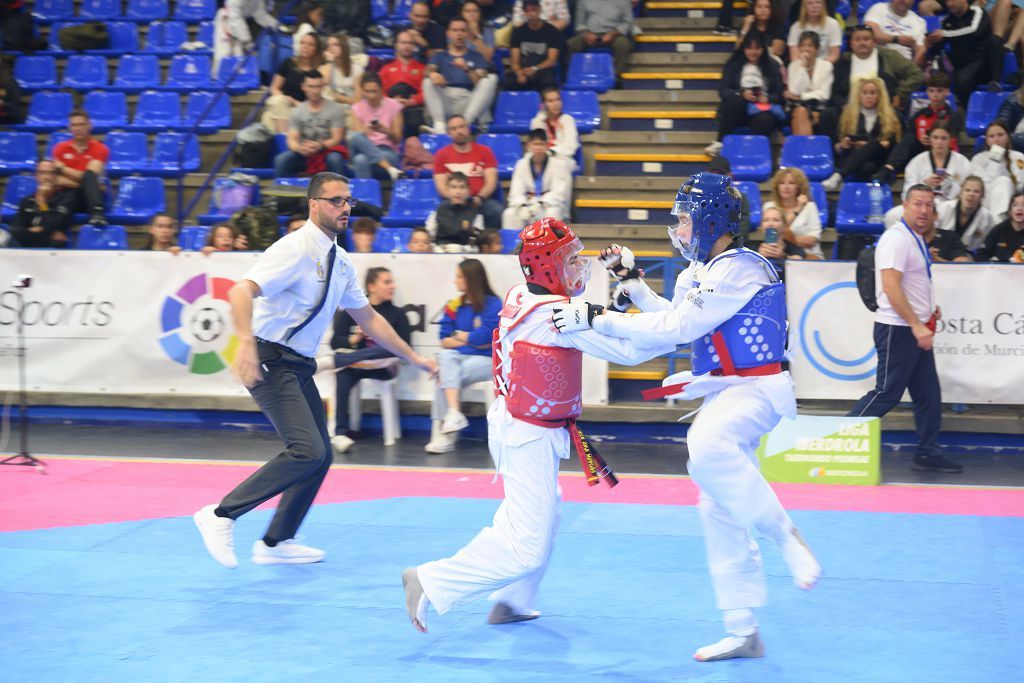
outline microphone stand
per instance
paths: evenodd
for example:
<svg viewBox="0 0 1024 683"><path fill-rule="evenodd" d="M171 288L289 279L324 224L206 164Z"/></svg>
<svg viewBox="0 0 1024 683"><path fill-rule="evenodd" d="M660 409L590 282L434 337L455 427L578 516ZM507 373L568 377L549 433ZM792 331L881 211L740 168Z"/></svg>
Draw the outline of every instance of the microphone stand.
<svg viewBox="0 0 1024 683"><path fill-rule="evenodd" d="M41 474L46 474L45 463L28 452L28 412L27 389L27 362L26 357L27 349L24 334L24 305L25 301L24 290L28 285L29 280L25 280L20 285L15 283L15 289L19 296L19 306L17 322L18 362L19 370L19 424L20 452L0 460L0 465L10 465L36 467Z"/></svg>

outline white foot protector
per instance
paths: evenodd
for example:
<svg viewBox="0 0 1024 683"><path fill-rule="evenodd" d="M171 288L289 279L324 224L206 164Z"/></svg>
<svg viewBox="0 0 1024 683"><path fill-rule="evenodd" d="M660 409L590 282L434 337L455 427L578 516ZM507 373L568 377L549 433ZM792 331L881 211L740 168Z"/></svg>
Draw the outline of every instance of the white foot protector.
<svg viewBox="0 0 1024 683"><path fill-rule="evenodd" d="M822 573L822 568L796 528L794 527L790 535L781 546L784 558L793 576L794 584L802 590L811 590L816 584Z"/></svg>
<svg viewBox="0 0 1024 683"><path fill-rule="evenodd" d="M693 656L695 660L703 662L715 661L738 658L758 658L764 656L764 646L756 630L751 636L741 636L729 635L716 643L698 649Z"/></svg>
<svg viewBox="0 0 1024 683"><path fill-rule="evenodd" d="M407 611L412 624L416 630L422 633L427 633L426 619L427 609L430 603L424 592L415 567L411 567L404 570L402 576L403 587L405 591Z"/></svg>

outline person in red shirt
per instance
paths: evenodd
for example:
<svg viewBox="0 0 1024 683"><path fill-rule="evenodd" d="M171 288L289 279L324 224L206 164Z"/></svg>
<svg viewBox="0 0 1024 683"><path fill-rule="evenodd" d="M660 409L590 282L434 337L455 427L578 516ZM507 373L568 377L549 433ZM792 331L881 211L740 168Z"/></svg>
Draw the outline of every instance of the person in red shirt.
<svg viewBox="0 0 1024 683"><path fill-rule="evenodd" d="M109 149L102 143L92 137L92 125L88 114L82 110L74 110L69 117L69 129L73 137L56 145L52 153L57 176L56 184L62 191L65 200L72 211L90 213L88 224L96 226L105 226L107 222L104 215L104 202L99 180L104 176L106 163L109 157Z"/></svg>
<svg viewBox="0 0 1024 683"><path fill-rule="evenodd" d="M498 186L498 174L496 157L491 149L473 141L467 121L463 116L455 115L447 119L447 131L453 143L438 150L434 158L434 180L437 191L442 199L448 199L447 177L449 173L457 171L462 173L468 178L471 201L480 208L484 216L485 228L500 228L503 206L493 196Z"/></svg>
<svg viewBox="0 0 1024 683"><path fill-rule="evenodd" d="M416 44L411 31L401 31L395 38L395 59L382 67L379 72L383 86L383 92L403 106L403 138L413 137L419 134L421 126L425 124L425 116L422 83L425 73L425 65L414 59Z"/></svg>

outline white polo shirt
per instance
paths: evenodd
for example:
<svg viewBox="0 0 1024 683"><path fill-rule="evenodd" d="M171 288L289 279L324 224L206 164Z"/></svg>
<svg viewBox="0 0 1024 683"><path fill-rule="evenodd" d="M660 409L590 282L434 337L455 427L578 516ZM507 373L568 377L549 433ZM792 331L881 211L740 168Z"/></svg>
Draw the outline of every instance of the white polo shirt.
<svg viewBox="0 0 1024 683"><path fill-rule="evenodd" d="M289 332L303 324L323 296L327 275L328 254L334 242L308 219L300 229L284 236L268 248L244 277L260 286L261 294L254 302L253 332L256 337L288 346L301 355L313 358L337 308L355 309L364 307L369 303L359 284L357 271L346 251L337 246L328 295L316 318L288 340Z"/></svg>
<svg viewBox="0 0 1024 683"><path fill-rule="evenodd" d="M895 269L902 273L901 287L913 311L922 323L927 322L931 317L934 310L932 284L928 270L927 247L922 237L914 232L902 219L884 232L877 245L875 255L875 282L878 307L875 317L876 322L891 325L910 326L892 306L882 287L881 273L883 269Z"/></svg>
<svg viewBox="0 0 1024 683"><path fill-rule="evenodd" d="M909 35L914 39L915 45L923 45L927 31L926 23L924 19L911 10L901 17L892 11L890 3L886 2L878 2L868 9L863 18L865 24L872 23L877 24L882 31L894 35ZM880 46L898 52L908 59L913 60L913 48L901 44L896 42Z"/></svg>

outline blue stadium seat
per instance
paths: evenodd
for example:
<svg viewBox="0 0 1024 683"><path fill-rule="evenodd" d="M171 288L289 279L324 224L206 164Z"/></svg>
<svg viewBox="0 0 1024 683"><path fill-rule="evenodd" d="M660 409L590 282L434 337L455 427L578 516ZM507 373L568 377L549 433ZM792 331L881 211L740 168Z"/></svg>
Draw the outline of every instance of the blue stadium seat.
<svg viewBox="0 0 1024 683"><path fill-rule="evenodd" d="M604 52L585 52L572 55L565 84L565 90L589 90L602 93L614 87L615 81L615 74L611 54Z"/></svg>
<svg viewBox="0 0 1024 683"><path fill-rule="evenodd" d="M33 16L38 23L50 23L55 21L59 21L72 19L74 15L73 0L36 0L32 9Z"/></svg>
<svg viewBox="0 0 1024 683"><path fill-rule="evenodd" d="M182 249L190 251L199 251L204 246L207 239L209 228L206 226L183 226L180 231L178 237L178 244Z"/></svg>
<svg viewBox="0 0 1024 683"><path fill-rule="evenodd" d="M568 114L575 119L578 132L582 134L587 134L600 127L601 119L600 107L597 94L592 91L562 91L564 113Z"/></svg>
<svg viewBox="0 0 1024 683"><path fill-rule="evenodd" d="M1004 60L1001 78L1002 83L1007 83L1011 76L1017 73L1019 66L1017 58L1015 54L1012 50L1006 50L1004 53Z"/></svg>
<svg viewBox="0 0 1024 683"><path fill-rule="evenodd" d="M202 134L213 133L225 128L231 128L231 114L230 101L226 93L217 93L205 91L197 91L189 94L186 104L183 125L190 127L199 122L197 130ZM215 104L208 112L207 109L210 104L216 98Z"/></svg>
<svg viewBox="0 0 1024 683"><path fill-rule="evenodd" d="M381 253L408 253L407 245L413 230L412 228L394 227L382 227L377 230L371 251Z"/></svg>
<svg viewBox="0 0 1024 683"><path fill-rule="evenodd" d="M128 122L128 111L125 93L112 91L93 91L86 94L83 101L83 107L89 115L92 122L94 131L99 132L125 126Z"/></svg>
<svg viewBox="0 0 1024 683"><path fill-rule="evenodd" d="M58 143L73 138L72 134L66 130L58 130L51 133L47 146L45 158L49 159L53 159L53 149Z"/></svg>
<svg viewBox="0 0 1024 683"><path fill-rule="evenodd" d="M539 93L532 91L500 91L498 95L494 109L495 119L488 131L492 133L513 133L522 134L528 132L530 122L537 113L541 102Z"/></svg>
<svg viewBox="0 0 1024 683"><path fill-rule="evenodd" d="M388 0L372 0L371 5L371 19L373 23L378 24L388 17L389 8L388 7Z"/></svg>
<svg viewBox="0 0 1024 683"><path fill-rule="evenodd" d="M178 93L148 90L140 94L133 119L130 128L134 130L141 130L149 132L157 132L182 126L180 101Z"/></svg>
<svg viewBox="0 0 1024 683"><path fill-rule="evenodd" d="M169 5L168 0L128 0L125 11L125 18L132 21L147 23L167 18L169 11Z"/></svg>
<svg viewBox="0 0 1024 683"><path fill-rule="evenodd" d="M722 140L723 146L720 154L730 162L733 177L738 180L750 180L760 182L767 180L772 174L772 159L769 141L767 137L754 135L727 135Z"/></svg>
<svg viewBox="0 0 1024 683"><path fill-rule="evenodd" d="M436 208L440 200L436 192L433 179L400 179L395 182L390 207L387 214L383 218L382 223L384 227L403 227L424 225L429 213Z"/></svg>
<svg viewBox="0 0 1024 683"><path fill-rule="evenodd" d="M5 189L2 204L0 207L0 219L7 220L11 218L17 213L19 204L22 199L34 193L36 189L36 178L32 175L15 175L8 178Z"/></svg>
<svg viewBox="0 0 1024 683"><path fill-rule="evenodd" d="M72 109L72 94L67 92L43 91L34 94L30 100L26 119L24 123L11 127L18 130L39 131L48 131L66 127L69 115Z"/></svg>
<svg viewBox="0 0 1024 683"><path fill-rule="evenodd" d="M133 174L142 174L149 171L149 154L146 134L141 132L112 131L106 135L104 142L109 149L109 158L107 164L107 174L112 177L118 177Z"/></svg>
<svg viewBox="0 0 1024 683"><path fill-rule="evenodd" d="M89 54L100 54L112 56L120 56L124 54L139 52L139 37L137 25L132 22L118 21L106 22L110 38L108 48L85 50Z"/></svg>
<svg viewBox="0 0 1024 683"><path fill-rule="evenodd" d="M829 208L826 190L820 182L809 182L810 194L810 199L815 202L817 207L822 227L823 226L829 225Z"/></svg>
<svg viewBox="0 0 1024 683"><path fill-rule="evenodd" d="M38 159L36 137L34 133L17 131L0 131L0 175L11 175L23 171L34 171Z"/></svg>
<svg viewBox="0 0 1024 683"><path fill-rule="evenodd" d="M976 137L983 135L986 127L995 119L1000 107L1010 94L1005 92L992 93L985 91L976 91L971 94L967 107L966 118L966 129L969 135Z"/></svg>
<svg viewBox="0 0 1024 683"><path fill-rule="evenodd" d="M234 186L236 183L225 177L215 179L209 193L208 213L198 216L200 224L206 226L230 220L234 209L222 209L219 200L222 188ZM255 206L259 201L259 186L256 185L250 203ZM308 186L309 178L296 179L304 182ZM277 179L277 183L286 184L288 183L281 183L281 179Z"/></svg>
<svg viewBox="0 0 1024 683"><path fill-rule="evenodd" d="M168 69L166 82L163 88L186 92L211 88L212 84L211 73L211 56L207 54L195 54L186 53L176 55L172 58Z"/></svg>
<svg viewBox="0 0 1024 683"><path fill-rule="evenodd" d="M734 185L741 191L748 200L749 212L749 218L751 229L755 229L760 225L762 213L762 199L760 189L757 183L749 181L734 181Z"/></svg>
<svg viewBox="0 0 1024 683"><path fill-rule="evenodd" d="M17 58L14 64L13 75L19 86L26 90L36 90L57 87L57 66L55 57L47 55L22 55Z"/></svg>
<svg viewBox="0 0 1024 683"><path fill-rule="evenodd" d="M120 57L112 88L128 92L135 92L160 87L160 68L158 55L152 54L126 54Z"/></svg>
<svg viewBox="0 0 1024 683"><path fill-rule="evenodd" d="M109 77L107 60L104 56L93 55L75 54L68 57L60 87L81 90L89 90L106 87L109 82Z"/></svg>
<svg viewBox="0 0 1024 683"><path fill-rule="evenodd" d="M126 229L119 225L109 225L102 228L86 225L79 229L75 247L84 250L128 250Z"/></svg>
<svg viewBox="0 0 1024 683"><path fill-rule="evenodd" d="M878 2L883 2L886 0L858 0L858 5L857 10L858 20L862 20L864 15L872 6Z"/></svg>
<svg viewBox="0 0 1024 683"><path fill-rule="evenodd" d="M276 73L281 63L293 55L293 36L274 32L263 32L258 37L256 42L258 67L262 73Z"/></svg>
<svg viewBox="0 0 1024 683"><path fill-rule="evenodd" d="M408 15L412 5L415 0L395 0L390 16L390 23L403 25L408 23Z"/></svg>
<svg viewBox="0 0 1024 683"><path fill-rule="evenodd" d="M157 21L150 24L145 48L143 52L156 54L162 56L170 56L178 53L181 44L189 41L186 24L181 21Z"/></svg>
<svg viewBox="0 0 1024 683"><path fill-rule="evenodd" d="M148 223L154 214L166 211L165 203L164 182L161 178L130 176L121 179L117 196L106 218L113 222L134 225Z"/></svg>
<svg viewBox="0 0 1024 683"><path fill-rule="evenodd" d="M82 0L78 12L78 18L82 20L93 21L102 21L114 19L121 17L121 4L120 0Z"/></svg>
<svg viewBox="0 0 1024 683"><path fill-rule="evenodd" d="M216 11L216 4L215 0L176 0L174 12L174 18L180 20L190 23L200 22L213 19Z"/></svg>
<svg viewBox="0 0 1024 683"><path fill-rule="evenodd" d="M354 178L349 180L349 188L352 196L361 202L372 204L383 209L386 208L383 201L380 181L374 178L364 179ZM278 184L282 180L278 179Z"/></svg>
<svg viewBox="0 0 1024 683"><path fill-rule="evenodd" d="M212 49L214 38L214 22L210 20L208 21L204 21L199 24L196 36L196 42L200 42Z"/></svg>
<svg viewBox="0 0 1024 683"><path fill-rule="evenodd" d="M503 253L512 254L519 243L519 230L509 229L502 229L500 232L503 244Z"/></svg>
<svg viewBox="0 0 1024 683"><path fill-rule="evenodd" d="M217 76L217 84L227 84L227 91L232 94L241 94L260 86L260 75L255 55L239 57L229 56L222 59ZM243 65L235 71L239 63Z"/></svg>
<svg viewBox="0 0 1024 683"><path fill-rule="evenodd" d="M452 139L446 134L439 134L421 133L418 137L425 150L432 154L436 154L438 150L450 144ZM429 169L415 169L407 171L408 175L411 177L431 178L433 174L433 168Z"/></svg>
<svg viewBox="0 0 1024 683"><path fill-rule="evenodd" d="M161 132L155 137L151 162L151 174L163 177L179 177L183 174L198 171L200 166L200 153L197 135L177 132Z"/></svg>
<svg viewBox="0 0 1024 683"><path fill-rule="evenodd" d="M75 248L88 250L97 249L102 235L102 228L86 225L79 228L75 244Z"/></svg>
<svg viewBox="0 0 1024 683"><path fill-rule="evenodd" d="M836 211L835 228L839 234L880 234L884 231L882 222L875 223L867 221L870 210L870 184L859 182L846 182L841 189ZM883 197L882 202L882 213L893 207L893 201L891 187L882 184Z"/></svg>
<svg viewBox="0 0 1024 683"><path fill-rule="evenodd" d="M793 135L786 138L783 145L780 158L780 166L793 167L802 170L810 181L821 181L832 175L834 169L832 143L829 137L816 135L806 136Z"/></svg>
<svg viewBox="0 0 1024 683"><path fill-rule="evenodd" d="M518 135L510 134L485 134L477 136L477 142L490 148L494 153L497 160L499 180L511 179L515 163L524 156L523 146Z"/></svg>

